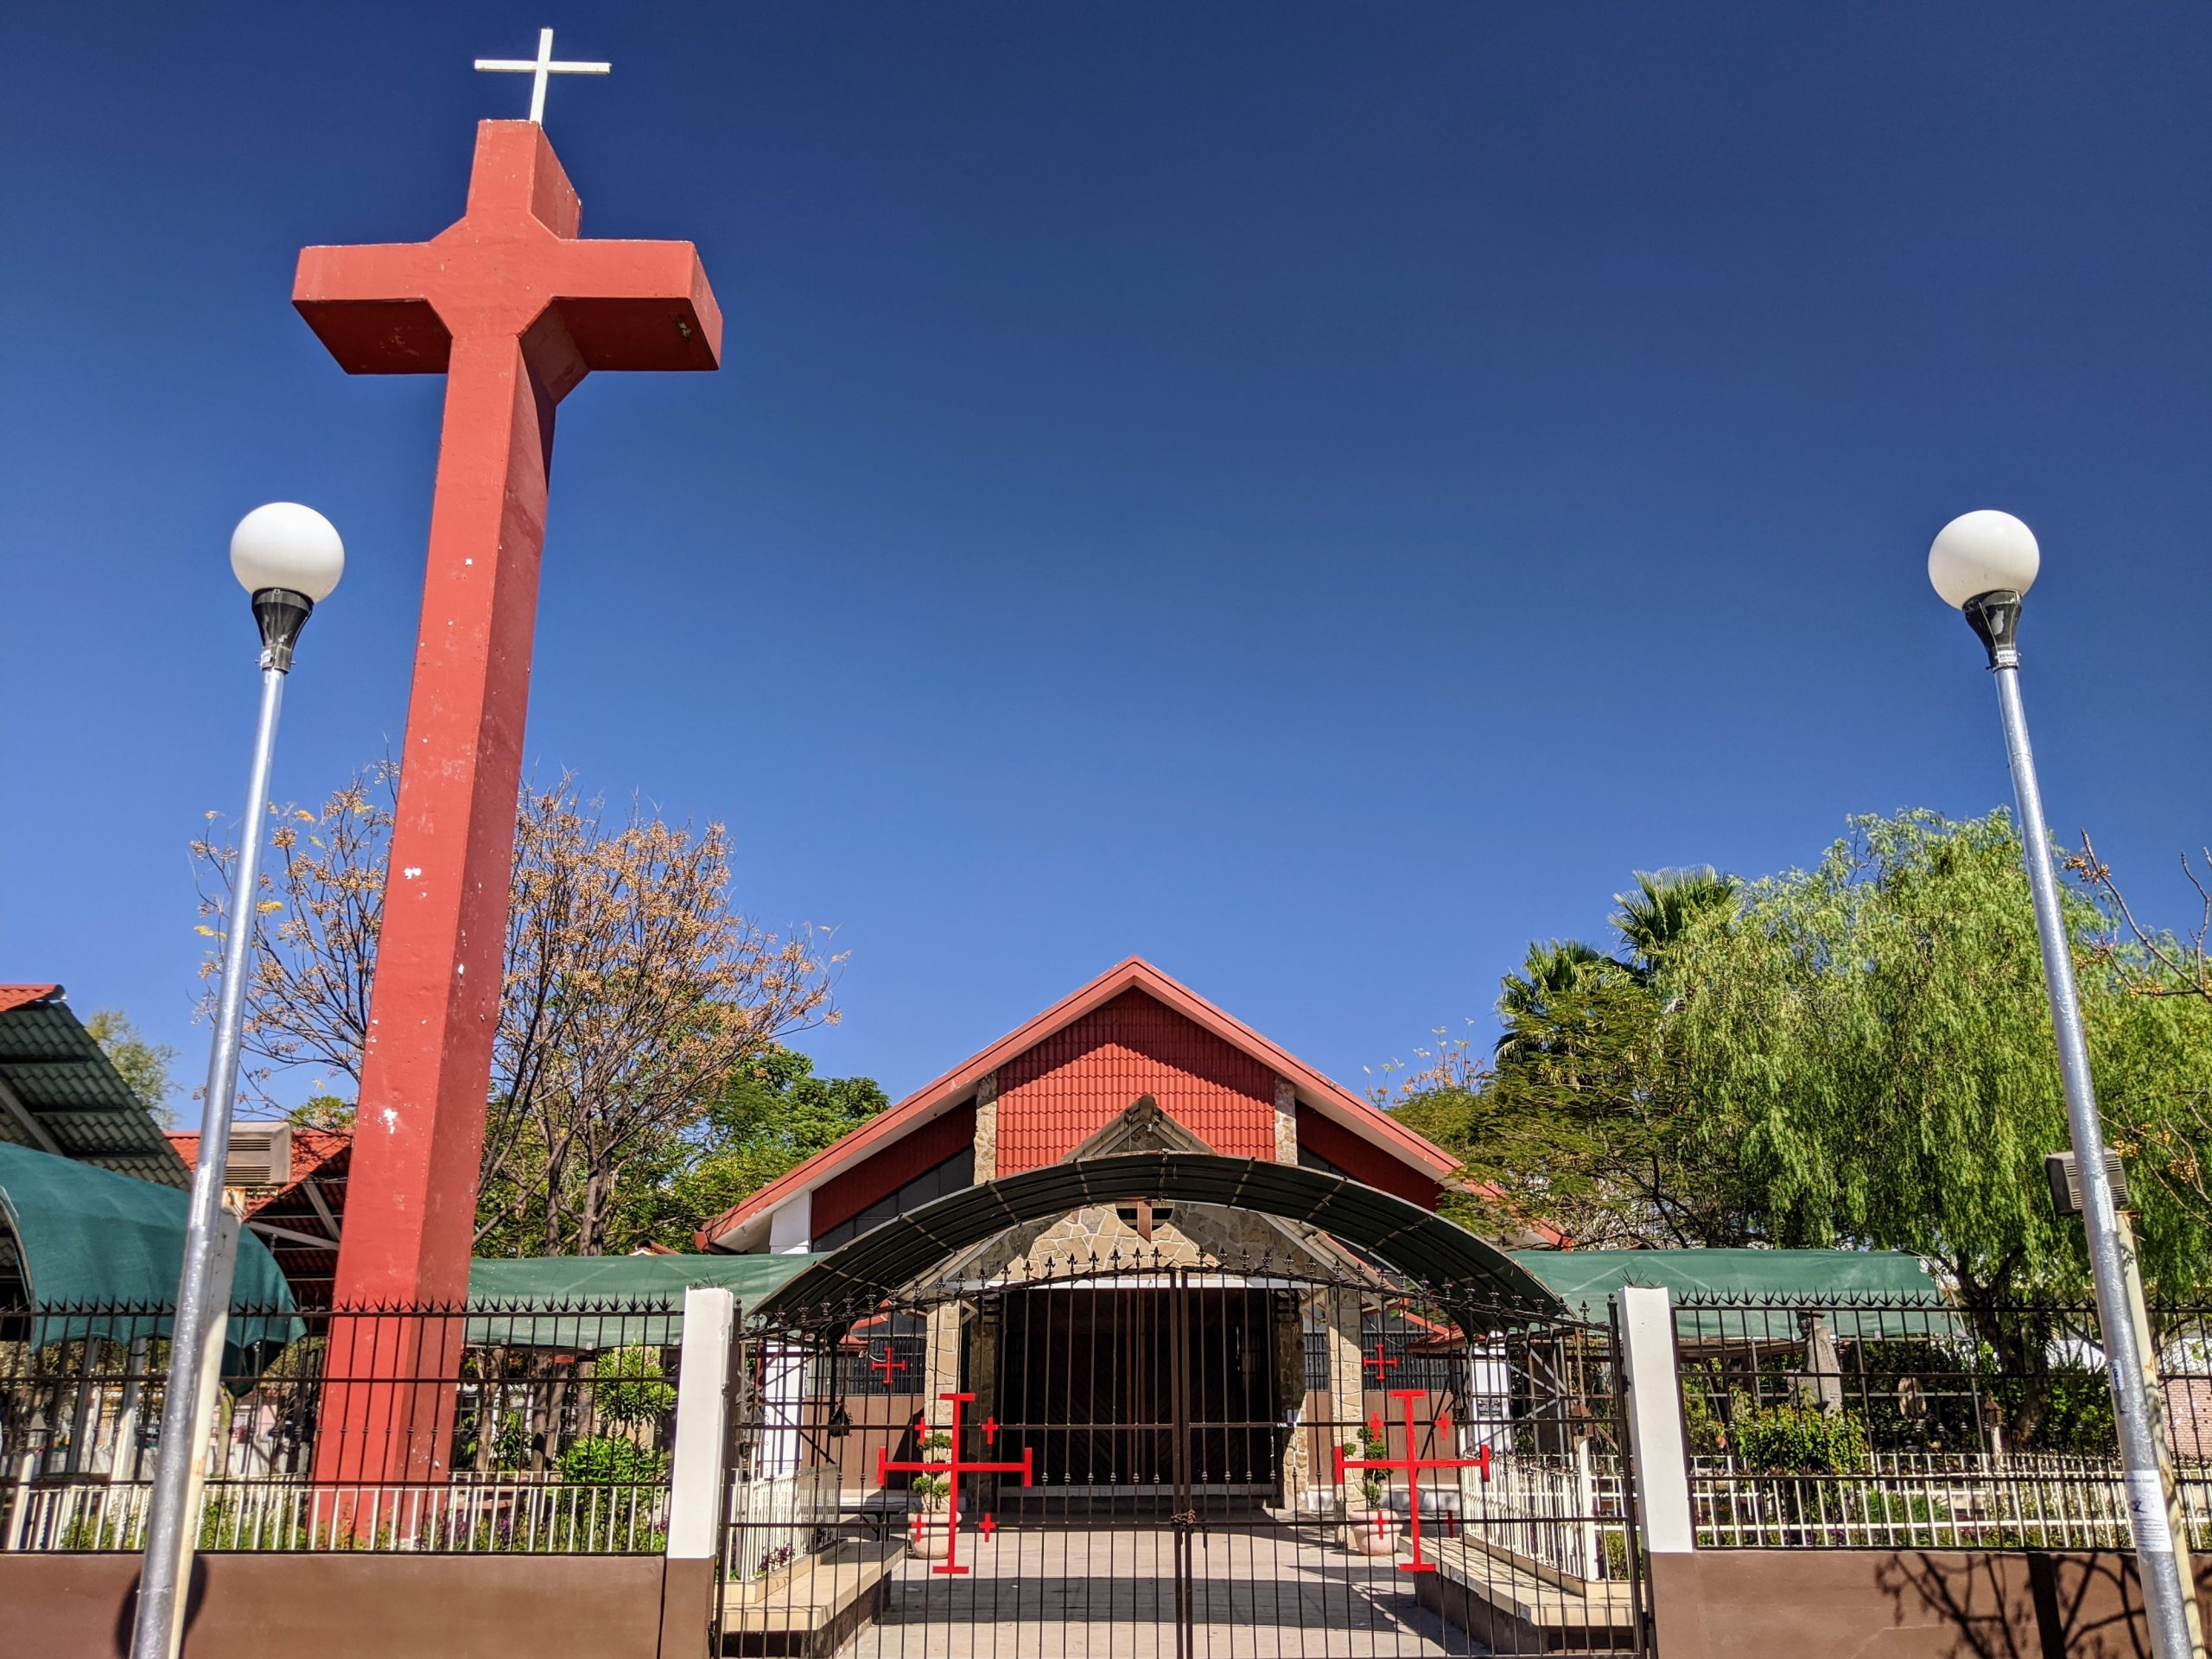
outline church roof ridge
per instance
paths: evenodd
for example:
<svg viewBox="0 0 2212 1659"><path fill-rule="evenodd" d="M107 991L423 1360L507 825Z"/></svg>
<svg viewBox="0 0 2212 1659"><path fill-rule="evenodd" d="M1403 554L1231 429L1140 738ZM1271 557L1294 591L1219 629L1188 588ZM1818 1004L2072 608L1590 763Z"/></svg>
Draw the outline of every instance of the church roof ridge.
<svg viewBox="0 0 2212 1659"><path fill-rule="evenodd" d="M1140 956L1132 954L721 1215L696 1235L700 1249L713 1249L713 1241L819 1184L856 1159L880 1148L956 1105L987 1075L1128 989L1138 989L1267 1065L1288 1082L1308 1105L1441 1181L1452 1178L1459 1164L1450 1154L1318 1071Z"/></svg>

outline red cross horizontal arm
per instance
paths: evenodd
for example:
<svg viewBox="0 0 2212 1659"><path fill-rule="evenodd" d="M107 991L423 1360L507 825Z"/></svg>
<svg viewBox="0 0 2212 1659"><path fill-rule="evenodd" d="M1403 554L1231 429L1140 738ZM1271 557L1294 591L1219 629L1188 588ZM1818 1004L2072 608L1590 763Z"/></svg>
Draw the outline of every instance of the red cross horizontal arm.
<svg viewBox="0 0 2212 1659"><path fill-rule="evenodd" d="M1403 1471L1408 1479L1411 1560L1399 1563L1399 1570L1412 1572L1434 1571L1435 1564L1423 1557L1421 1548L1419 1473L1422 1471L1478 1467L1484 1482L1491 1480L1491 1455L1490 1446L1484 1446L1476 1458L1421 1458L1415 1453L1416 1434L1413 1402L1427 1399L1427 1391L1417 1389L1391 1390L1390 1398L1404 1403L1406 1456L1397 1459L1347 1459L1341 1444L1335 1448L1335 1480L1341 1485L1348 1470ZM1451 1430L1448 1410L1440 1408L1433 1426L1437 1435L1448 1439ZM1371 1421L1370 1429L1378 1440L1384 1433L1380 1417Z"/></svg>
<svg viewBox="0 0 2212 1659"><path fill-rule="evenodd" d="M445 373L447 385L423 601L334 1299L337 1306L458 1302L467 1294L479 1163L498 1007L556 405L592 370L707 370L717 367L722 321L694 246L687 242L578 241L582 206L540 127L526 121L480 124L465 217L425 244L306 248L299 259L293 303L348 373ZM317 1478L372 1481L443 1479L450 1389L391 1392L373 1408L352 1389L327 1406L315 1460ZM331 1332L334 1375L432 1380L453 1373L451 1343L427 1335L351 1355L355 1333L340 1321Z"/></svg>
<svg viewBox="0 0 2212 1659"><path fill-rule="evenodd" d="M879 1489L884 1488L892 1471L945 1476L948 1479L947 1561L931 1569L937 1574L967 1574L971 1569L957 1561L958 1484L963 1473L1020 1473L1025 1488L1033 1484L1033 1452L1025 1446L1020 1462L968 1462L960 1458L962 1407L977 1397L971 1392L945 1392L938 1397L952 1405L950 1434L953 1445L949 1460L942 1463L889 1461L887 1446L878 1446L877 1476ZM986 1445L994 1444L998 1428L995 1418L988 1418L981 1427ZM978 1529L987 1540L996 1528L994 1518L987 1513L982 1518ZM918 1433L928 1433L926 1422L918 1415L915 1425ZM922 1516L916 1522L915 1535L919 1539L927 1522Z"/></svg>

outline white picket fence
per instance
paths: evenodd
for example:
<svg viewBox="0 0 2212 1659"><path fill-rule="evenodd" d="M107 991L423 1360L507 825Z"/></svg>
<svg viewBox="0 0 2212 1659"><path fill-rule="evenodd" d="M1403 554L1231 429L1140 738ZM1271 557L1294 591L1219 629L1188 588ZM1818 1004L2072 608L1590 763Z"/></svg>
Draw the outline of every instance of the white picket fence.
<svg viewBox="0 0 2212 1659"><path fill-rule="evenodd" d="M1593 1453L1586 1441L1571 1456L1505 1452L1493 1458L1488 1481L1477 1468L1459 1471L1459 1524L1470 1538L1573 1578L1592 1580L1625 1577L1627 1559L1625 1491L1618 1457Z"/></svg>
<svg viewBox="0 0 2212 1659"><path fill-rule="evenodd" d="M2126 1548L2131 1539L2124 1486L2117 1461L2046 1454L1904 1453L1876 1453L1866 1471L1839 1475L1776 1475L1743 1471L1727 1457L1694 1459L1690 1494L1699 1545L1709 1548ZM2180 1491L2191 1537L2201 1545L2212 1541L2212 1476L2199 1465L2183 1470Z"/></svg>
<svg viewBox="0 0 2212 1659"><path fill-rule="evenodd" d="M299 1478L218 1478L205 1484L199 1547L208 1550L283 1551L420 1551L446 1553L657 1553L664 1547L670 1497L666 1485L577 1485L547 1478L502 1476L460 1478L443 1485L316 1485ZM151 1483L85 1480L19 1484L11 1494L4 1544L10 1551L128 1550L142 1547Z"/></svg>
<svg viewBox="0 0 2212 1659"><path fill-rule="evenodd" d="M728 1483L722 1554L723 1581L742 1586L753 1583L791 1563L804 1551L806 1537L821 1517L816 1513L825 1471L809 1471L777 1477L748 1478L734 1475ZM828 1489L834 1501L836 1488L833 1484ZM827 1477L834 1483L834 1470Z"/></svg>

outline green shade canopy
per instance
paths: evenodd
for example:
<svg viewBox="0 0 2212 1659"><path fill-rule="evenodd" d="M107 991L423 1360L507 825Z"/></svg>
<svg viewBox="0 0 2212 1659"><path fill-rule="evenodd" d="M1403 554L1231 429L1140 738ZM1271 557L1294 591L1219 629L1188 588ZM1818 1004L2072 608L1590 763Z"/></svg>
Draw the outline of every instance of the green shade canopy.
<svg viewBox="0 0 2212 1659"><path fill-rule="evenodd" d="M1147 1199L1214 1205L1312 1224L1367 1257L1510 1316L1543 1318L1564 1311L1553 1292L1504 1252L1420 1206L1340 1175L1266 1160L1174 1152L1145 1152L1053 1164L956 1192L875 1228L810 1268L748 1311L801 1321L834 1306L873 1301L924 1275L957 1253L1013 1225L1056 1217L1084 1207Z"/></svg>
<svg viewBox="0 0 2212 1659"><path fill-rule="evenodd" d="M35 1321L34 1346L89 1335L114 1338L168 1334L168 1319L125 1313L103 1317L104 1308L166 1309L174 1306L180 1280L189 1201L188 1193L12 1144L0 1142L0 1218L12 1234ZM243 1230L238 1242L232 1306L262 1316L233 1321L227 1344L234 1351L296 1338L304 1327L288 1315L294 1304L289 1287L264 1242Z"/></svg>
<svg viewBox="0 0 2212 1659"><path fill-rule="evenodd" d="M1614 1294L1624 1286L1667 1288L1678 1301L1685 1297L1732 1298L1756 1304L1738 1311L1683 1311L1676 1318L1681 1337L1735 1335L1784 1340L1796 1336L1798 1307L1849 1308L1853 1302L1922 1302L1938 1311L1948 1304L1942 1289L1916 1255L1904 1252L1835 1249L1694 1249L1668 1250L1530 1250L1514 1252L1515 1260L1548 1286L1578 1315L1600 1319ZM1862 1324L1867 1335L1942 1334L1949 1322L1911 1313L1867 1313L1840 1319L1838 1334L1849 1336Z"/></svg>
<svg viewBox="0 0 2212 1659"><path fill-rule="evenodd" d="M823 1256L810 1254L741 1255L679 1254L584 1257L479 1258L471 1264L468 1339L472 1343L590 1351L633 1345L671 1346L680 1340L684 1291L694 1285L728 1288L746 1313Z"/></svg>

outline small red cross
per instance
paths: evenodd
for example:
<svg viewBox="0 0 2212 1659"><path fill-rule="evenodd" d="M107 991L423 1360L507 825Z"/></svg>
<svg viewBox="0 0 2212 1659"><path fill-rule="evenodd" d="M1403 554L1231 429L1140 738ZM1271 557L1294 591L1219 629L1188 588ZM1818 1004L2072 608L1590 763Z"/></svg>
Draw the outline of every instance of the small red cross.
<svg viewBox="0 0 2212 1659"><path fill-rule="evenodd" d="M906 1363L893 1357L892 1351L887 1344L880 1358L872 1358L868 1363L870 1368L877 1370L881 1373L887 1389L893 1373L908 1369Z"/></svg>
<svg viewBox="0 0 2212 1659"><path fill-rule="evenodd" d="M1423 1459L1417 1456L1413 1402L1427 1398L1425 1389L1392 1390L1390 1398L1404 1402L1407 1455L1400 1459L1348 1459L1341 1445L1335 1448L1335 1479L1341 1485L1348 1469L1403 1470L1408 1478L1412 1560L1399 1564L1399 1570L1416 1572L1435 1571L1435 1564L1422 1556L1419 1478L1421 1471L1478 1467L1484 1482L1491 1480L1491 1452L1485 1444L1473 1459ZM1449 1412L1440 1408L1433 1427L1439 1438L1450 1436ZM1378 1533L1388 1529L1380 1515L1375 1518ZM1379 1417L1370 1425L1380 1439L1381 1421Z"/></svg>
<svg viewBox="0 0 2212 1659"><path fill-rule="evenodd" d="M1020 1462L964 1462L960 1456L962 1406L976 1399L973 1392L945 1392L939 1398L952 1404L952 1419L949 1432L953 1446L946 1462L912 1461L892 1462L887 1459L887 1447L878 1446L878 1487L887 1485L887 1474L893 1471L947 1476L949 1483L947 1524L948 1548L946 1562L931 1568L936 1573L967 1574L971 1569L957 1562L958 1483L962 1474L986 1472L1020 1473L1025 1488L1033 1484L1032 1452L1025 1446ZM996 1523L987 1513L978 1525L987 1539L995 1530ZM988 1418L983 1427L987 1438L995 1438L997 1427L995 1418ZM915 1426L918 1432L924 1431L923 1419L918 1414ZM918 1540L922 1535L918 1519L914 1535Z"/></svg>
<svg viewBox="0 0 2212 1659"><path fill-rule="evenodd" d="M1386 1382L1386 1370L1397 1368L1402 1362L1396 1357L1388 1356L1379 1340L1375 1356L1364 1359L1363 1365L1375 1373L1373 1380L1377 1387Z"/></svg>

